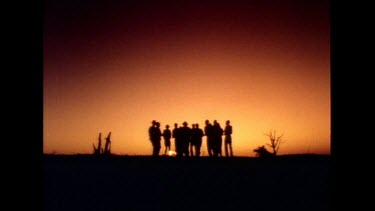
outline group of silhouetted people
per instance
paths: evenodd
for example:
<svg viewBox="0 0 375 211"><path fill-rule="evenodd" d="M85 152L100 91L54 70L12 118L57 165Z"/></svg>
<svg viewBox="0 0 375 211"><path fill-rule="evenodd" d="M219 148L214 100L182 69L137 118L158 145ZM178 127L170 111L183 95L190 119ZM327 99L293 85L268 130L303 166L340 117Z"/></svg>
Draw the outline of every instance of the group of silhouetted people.
<svg viewBox="0 0 375 211"><path fill-rule="evenodd" d="M229 156L233 157L232 142L232 127L229 120L226 121L226 125L224 131L215 119L212 125L207 119L205 122L204 132L200 127L199 129L199 124L192 124L192 128L188 127L188 123L185 121L179 128L177 123L174 124L174 128L171 133L168 125L166 125L162 133L160 127L160 122L153 120L151 126L148 131L150 140L152 144L153 148L152 156L159 156L160 151L161 147L161 136L164 140L165 150L164 154L166 155L171 149L171 138L174 138L174 143L176 155L178 157L187 157L191 156L198 157L201 155L202 138L206 135L208 156L212 157L222 157L222 136L225 136L224 140L225 156Z"/></svg>

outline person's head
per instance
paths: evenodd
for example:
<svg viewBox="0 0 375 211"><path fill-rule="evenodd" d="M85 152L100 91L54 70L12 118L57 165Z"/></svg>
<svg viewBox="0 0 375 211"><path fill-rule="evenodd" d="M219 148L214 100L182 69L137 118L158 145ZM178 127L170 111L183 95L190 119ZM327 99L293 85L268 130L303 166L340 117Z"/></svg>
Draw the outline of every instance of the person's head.
<svg viewBox="0 0 375 211"><path fill-rule="evenodd" d="M166 127L168 130L170 126L168 125L166 125Z"/></svg>
<svg viewBox="0 0 375 211"><path fill-rule="evenodd" d="M205 124L208 125L209 124L209 120L205 120Z"/></svg>
<svg viewBox="0 0 375 211"><path fill-rule="evenodd" d="M184 128L185 127L189 124L185 121L183 123Z"/></svg>
<svg viewBox="0 0 375 211"><path fill-rule="evenodd" d="M226 125L229 125L230 124L230 120L227 120L226 123Z"/></svg>
<svg viewBox="0 0 375 211"><path fill-rule="evenodd" d="M174 127L177 128L178 126L178 124L176 123L174 123Z"/></svg>
<svg viewBox="0 0 375 211"><path fill-rule="evenodd" d="M157 122L155 120L151 120L153 121L151 122L153 126L155 126Z"/></svg>
<svg viewBox="0 0 375 211"><path fill-rule="evenodd" d="M199 124L197 122L195 125L196 128L199 128Z"/></svg>
<svg viewBox="0 0 375 211"><path fill-rule="evenodd" d="M156 126L159 127L160 127L160 122L156 122Z"/></svg>

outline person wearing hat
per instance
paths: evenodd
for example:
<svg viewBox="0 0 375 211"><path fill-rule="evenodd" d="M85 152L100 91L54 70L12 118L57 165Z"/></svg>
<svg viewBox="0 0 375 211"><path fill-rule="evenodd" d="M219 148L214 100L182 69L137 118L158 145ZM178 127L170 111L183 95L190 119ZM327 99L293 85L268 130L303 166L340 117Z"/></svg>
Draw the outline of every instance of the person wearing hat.
<svg viewBox="0 0 375 211"><path fill-rule="evenodd" d="M161 146L160 145L161 138L160 123L154 120L150 123L152 123L152 125L149 129L148 131L149 133L149 137L152 144L153 150L152 155L154 156L158 156L160 151Z"/></svg>
<svg viewBox="0 0 375 211"><path fill-rule="evenodd" d="M191 139L191 130L188 126L188 124L185 120L183 123L183 128L182 126L179 130L181 137L181 147L182 147L181 151L183 155L184 156L189 157L189 146Z"/></svg>
<svg viewBox="0 0 375 211"><path fill-rule="evenodd" d="M156 121L154 120L152 120L151 124L153 124L149 127L148 131L149 135L149 140L151 141L152 140L152 136L154 129L156 125Z"/></svg>

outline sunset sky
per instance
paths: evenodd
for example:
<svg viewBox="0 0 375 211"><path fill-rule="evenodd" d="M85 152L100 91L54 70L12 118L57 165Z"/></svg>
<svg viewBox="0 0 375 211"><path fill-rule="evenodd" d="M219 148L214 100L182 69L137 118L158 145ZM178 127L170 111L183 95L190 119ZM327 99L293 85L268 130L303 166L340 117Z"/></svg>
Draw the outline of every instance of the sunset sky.
<svg viewBox="0 0 375 211"><path fill-rule="evenodd" d="M205 120L217 120L224 128L226 120L231 120L233 128L233 148L235 156L254 156L253 149L270 141L264 134L272 130L283 135L285 142L280 148L279 154L309 153L330 154L330 17L328 0L301 1L297 0L274 1L266 0L242 1L231 0L225 1L150 1L66 0L62 1L48 0L45 5L44 20L44 79L43 153L71 154L76 153L93 153L92 143L96 144L99 131L105 136L112 131L112 152L116 154L139 155L151 155L152 149L147 132L152 120L160 121L162 130L166 124L198 123L203 129ZM206 141L203 137L203 153L207 156Z"/></svg>

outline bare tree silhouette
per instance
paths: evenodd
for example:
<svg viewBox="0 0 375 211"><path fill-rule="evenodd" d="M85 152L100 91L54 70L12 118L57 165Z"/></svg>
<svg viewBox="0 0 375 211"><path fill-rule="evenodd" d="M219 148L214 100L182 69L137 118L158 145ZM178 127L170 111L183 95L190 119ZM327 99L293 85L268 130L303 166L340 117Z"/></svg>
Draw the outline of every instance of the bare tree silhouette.
<svg viewBox="0 0 375 211"><path fill-rule="evenodd" d="M102 152L103 151L101 145L101 133L99 133L98 142L98 144L96 148L94 143L93 146L94 150L93 154L96 155L100 155Z"/></svg>
<svg viewBox="0 0 375 211"><path fill-rule="evenodd" d="M273 151L273 155L277 156L276 155L277 153L280 147L280 146L284 141L283 139L282 141L283 134L280 136L276 136L276 131L274 130L275 131L271 131L267 134L264 134L269 137L270 141L270 144L266 144L271 147Z"/></svg>
<svg viewBox="0 0 375 211"><path fill-rule="evenodd" d="M111 143L111 139L110 141L111 136L111 132L110 131L108 135L105 139L106 141L105 145L104 152L103 154L107 155L111 154L111 149L110 151Z"/></svg>

